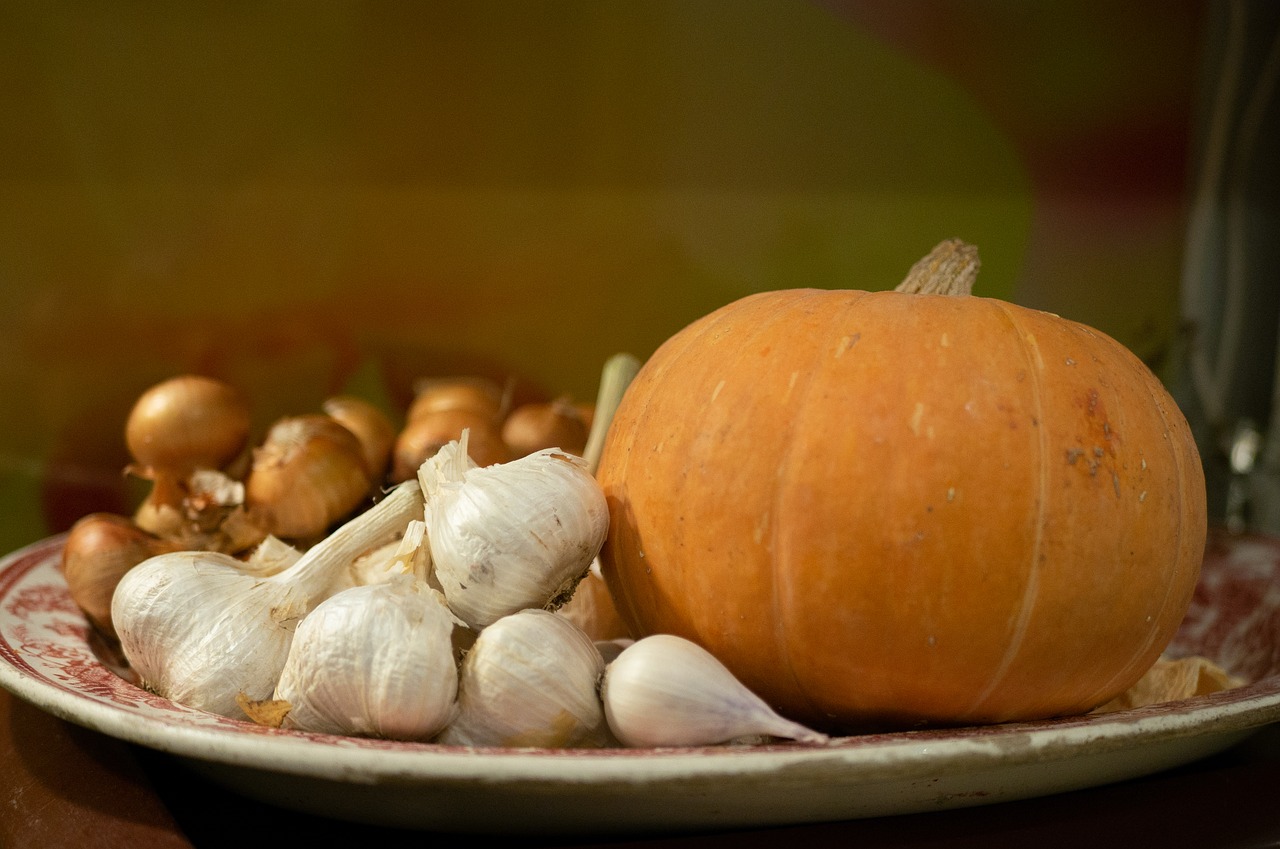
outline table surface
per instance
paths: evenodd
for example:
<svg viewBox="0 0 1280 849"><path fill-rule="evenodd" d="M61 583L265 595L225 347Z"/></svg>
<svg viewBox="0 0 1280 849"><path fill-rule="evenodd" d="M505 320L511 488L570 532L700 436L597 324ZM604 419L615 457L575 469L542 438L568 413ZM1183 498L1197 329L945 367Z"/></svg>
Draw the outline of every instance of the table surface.
<svg viewBox="0 0 1280 849"><path fill-rule="evenodd" d="M438 835L352 824L270 807L205 781L168 755L137 747L63 721L0 691L0 847L193 849L254 846L351 847L357 839L385 849L428 846L439 841ZM1182 767L1135 780L1046 797L955 810L810 825L642 839L577 839L519 838L522 847L589 846L723 849L795 843L804 846L901 847L1015 847L1091 846L1250 849L1280 846L1280 725L1270 725L1225 752Z"/></svg>

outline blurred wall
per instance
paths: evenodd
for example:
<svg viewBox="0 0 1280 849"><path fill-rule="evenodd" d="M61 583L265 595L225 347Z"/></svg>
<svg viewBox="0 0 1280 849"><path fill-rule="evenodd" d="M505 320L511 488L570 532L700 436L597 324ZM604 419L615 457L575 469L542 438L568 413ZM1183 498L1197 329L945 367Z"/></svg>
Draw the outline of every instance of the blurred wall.
<svg viewBox="0 0 1280 849"><path fill-rule="evenodd" d="M417 377L466 372L519 377L522 393L593 398L603 359L622 349L643 357L691 319L752 291L801 286L889 289L938 240L956 235L980 246L984 263L978 293L1048 309L1106 330L1161 369L1175 325L1191 128L1204 20L1202 3L793 0L607 2L87 3L11 0L0 6L0 457L0 550L64 529L85 511L130 509L138 494L124 478L123 422L133 398L154 381L195 370L230 380L250 395L259 427L340 391L358 392L399 414Z"/></svg>

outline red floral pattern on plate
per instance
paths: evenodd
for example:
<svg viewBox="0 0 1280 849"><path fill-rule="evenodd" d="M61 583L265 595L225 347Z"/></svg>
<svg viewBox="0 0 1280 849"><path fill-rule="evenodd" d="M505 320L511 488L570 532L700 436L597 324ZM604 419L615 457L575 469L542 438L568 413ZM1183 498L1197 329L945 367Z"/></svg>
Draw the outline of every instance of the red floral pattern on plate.
<svg viewBox="0 0 1280 849"><path fill-rule="evenodd" d="M322 745L390 750L447 749L429 744L344 737L268 728L186 707L146 691L129 679L129 670L94 634L69 596L58 565L61 538L51 538L7 557L0 565L0 662L69 694L163 721L188 726L229 729L242 734L291 737ZM1249 681L1280 690L1280 541L1264 537L1230 538L1218 533L1211 537L1200 584L1183 626L1169 649L1174 655L1203 654ZM844 738L835 744L844 748L874 747L910 734L917 740L953 738L959 734L975 739L1046 727L1066 728L1098 722L1097 718L1086 716L978 728L925 730ZM574 752L574 756L641 757L643 750L606 749ZM1184 710L1178 703L1130 711L1134 718ZM786 750L797 744L775 743L751 750ZM1230 699L1231 692L1200 699ZM557 752L532 750L544 758Z"/></svg>

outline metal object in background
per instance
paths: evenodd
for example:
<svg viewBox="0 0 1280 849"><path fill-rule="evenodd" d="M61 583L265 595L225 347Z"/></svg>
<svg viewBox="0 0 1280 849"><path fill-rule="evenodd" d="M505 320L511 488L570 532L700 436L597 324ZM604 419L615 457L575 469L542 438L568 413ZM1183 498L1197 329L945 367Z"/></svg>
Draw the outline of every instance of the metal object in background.
<svg viewBox="0 0 1280 849"><path fill-rule="evenodd" d="M1205 78L1181 292L1184 335L1171 388L1194 430L1206 471L1210 518L1231 528L1280 534L1280 105L1280 4L1267 0L1222 0L1211 3L1205 57Z"/></svg>

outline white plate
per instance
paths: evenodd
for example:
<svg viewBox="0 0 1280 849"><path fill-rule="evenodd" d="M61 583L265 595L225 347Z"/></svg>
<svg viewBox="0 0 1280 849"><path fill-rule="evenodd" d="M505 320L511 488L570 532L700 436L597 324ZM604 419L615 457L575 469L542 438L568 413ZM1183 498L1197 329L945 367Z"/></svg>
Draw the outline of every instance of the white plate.
<svg viewBox="0 0 1280 849"><path fill-rule="evenodd" d="M751 747L651 750L479 750L339 737L268 729L193 710L141 690L112 670L101 645L93 645L83 618L70 599L58 566L62 537L54 537L0 559L0 686L56 716L123 740L175 755L205 775L245 795L292 809L373 824L447 831L488 832L630 834L804 823L952 808L1056 793L1148 774L1223 750L1280 715L1280 548L1266 541L1223 548L1208 558L1196 603L1173 647L1176 652L1205 654L1253 683L1242 688L1165 705L1105 715L980 728L920 731L842 738L825 747L786 744Z"/></svg>

